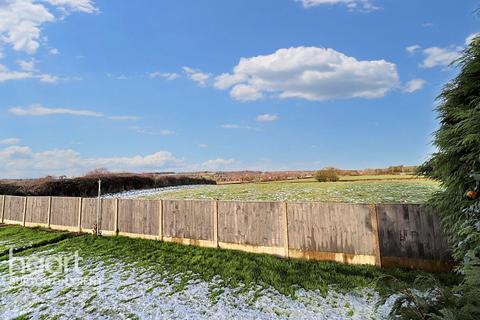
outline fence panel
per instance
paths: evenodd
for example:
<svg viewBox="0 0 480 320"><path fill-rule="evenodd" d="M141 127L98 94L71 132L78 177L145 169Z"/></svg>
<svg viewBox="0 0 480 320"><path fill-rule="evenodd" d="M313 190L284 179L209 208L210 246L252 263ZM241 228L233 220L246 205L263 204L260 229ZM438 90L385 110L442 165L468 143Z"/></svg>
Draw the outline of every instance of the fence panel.
<svg viewBox="0 0 480 320"><path fill-rule="evenodd" d="M118 223L119 233L130 234L143 235L149 238L154 238L159 236L159 225L160 201L156 200L142 200L120 199L118 201Z"/></svg>
<svg viewBox="0 0 480 320"><path fill-rule="evenodd" d="M376 253L373 240L376 235L372 233L371 206L360 204L322 203L287 203L287 213L290 256L324 260L332 260L345 262L375 264L375 257Z"/></svg>
<svg viewBox="0 0 480 320"><path fill-rule="evenodd" d="M79 226L79 209L80 203L79 198L59 197L52 197L51 208L51 219L50 221L52 228L59 229L69 230L73 230L77 231Z"/></svg>
<svg viewBox="0 0 480 320"><path fill-rule="evenodd" d="M180 238L199 240L208 240L213 241L214 237L213 215L215 203L215 201L179 200L163 200L163 227L165 237Z"/></svg>
<svg viewBox="0 0 480 320"><path fill-rule="evenodd" d="M380 247L382 258L382 265L388 266L393 265L405 267L418 267L418 264L423 264L422 269L428 269L430 265L434 264L433 268L440 268L434 261L443 261L448 264L451 256L446 237L441 228L438 217L427 212L427 210L420 205L409 204L393 205L382 204L377 206L379 225L379 231Z"/></svg>
<svg viewBox="0 0 480 320"><path fill-rule="evenodd" d="M35 197L31 196L33 197L28 197L26 212L26 216L25 221L27 225L32 226L47 226L49 219L49 197Z"/></svg>
<svg viewBox="0 0 480 320"><path fill-rule="evenodd" d="M115 230L114 224L116 211L115 204L116 199L100 199L100 214L99 218L100 222L99 230L114 232ZM82 230L88 231L92 231L94 227L97 223L97 217L98 199L92 198L84 198L83 201L82 207L81 226Z"/></svg>
<svg viewBox="0 0 480 320"><path fill-rule="evenodd" d="M24 223L23 222L23 217L25 201L25 197L15 196L5 196L4 215L4 222L12 222L20 224Z"/></svg>
<svg viewBox="0 0 480 320"><path fill-rule="evenodd" d="M282 250L274 253L283 254L285 241L282 223L282 202L247 202L225 201L218 201L218 238L219 242L234 244L269 247L278 247ZM260 249L259 252L265 252Z"/></svg>

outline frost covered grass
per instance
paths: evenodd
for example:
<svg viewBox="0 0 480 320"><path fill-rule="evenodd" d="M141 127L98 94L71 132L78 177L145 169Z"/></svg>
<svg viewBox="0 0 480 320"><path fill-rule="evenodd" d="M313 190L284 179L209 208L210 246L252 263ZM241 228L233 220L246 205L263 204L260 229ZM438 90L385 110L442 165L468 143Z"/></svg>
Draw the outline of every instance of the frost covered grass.
<svg viewBox="0 0 480 320"><path fill-rule="evenodd" d="M8 255L0 258L0 318L10 319L21 316L28 318L112 318L150 319L167 318L218 319L231 318L264 319L286 318L349 319L384 318L391 308L392 299L383 302L381 298L396 293L399 286L410 286L419 272L407 272L395 269L381 269L370 266L351 266L333 263L281 259L276 257L225 250L184 246L172 243L119 237L108 238L83 235L38 247L26 249L17 253L15 257L62 257L77 252L82 259L77 270L66 273L55 273L36 269L25 272L15 272L13 277L9 274ZM450 275L439 274L438 278L445 284L455 283L455 279ZM395 276L400 282L384 281L384 277ZM40 237L44 237L40 230L31 230ZM0 241L4 241L10 236L2 234Z"/></svg>
<svg viewBox="0 0 480 320"><path fill-rule="evenodd" d="M305 180L225 185L212 185L193 188L140 196L140 198L155 199L208 199L231 200L254 200L277 201L313 201L359 203L423 203L441 188L436 182L425 179L397 178L393 179L386 176L379 181L370 181L353 177L344 177L342 179L353 178L353 181L325 182L317 182L313 180Z"/></svg>
<svg viewBox="0 0 480 320"><path fill-rule="evenodd" d="M8 253L11 247L16 251L23 250L27 248L45 245L46 244L59 241L66 238L71 235L63 232L56 232L25 228L18 226L0 226L0 257Z"/></svg>

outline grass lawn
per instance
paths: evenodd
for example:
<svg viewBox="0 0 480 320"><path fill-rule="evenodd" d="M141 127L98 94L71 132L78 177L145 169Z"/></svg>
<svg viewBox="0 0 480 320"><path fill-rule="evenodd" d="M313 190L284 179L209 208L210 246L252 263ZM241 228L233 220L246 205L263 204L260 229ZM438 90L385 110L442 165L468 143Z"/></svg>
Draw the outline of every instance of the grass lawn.
<svg viewBox="0 0 480 320"><path fill-rule="evenodd" d="M24 228L20 226L0 226L0 257L8 254L11 247L16 251L23 250L28 248L41 246L67 238L70 234L63 232L57 232L34 229Z"/></svg>
<svg viewBox="0 0 480 320"><path fill-rule="evenodd" d="M283 259L271 256L224 250L184 246L172 243L117 237L96 237L89 235L71 237L39 247L26 248L16 253L16 257L58 258L72 255L76 250L81 258L79 273L53 273L47 270L36 269L9 274L8 255L0 256L0 318L42 319L51 318L111 318L156 319L160 314L164 318L250 318L261 319L284 318L372 319L383 318L391 306L380 298L396 292L401 287L415 287L414 278L422 273L392 269L382 269L370 266L352 266L333 263ZM12 241L11 233L25 233L31 239L45 239L44 231L2 227L0 241ZM445 284L454 284L457 280L452 274L437 274L437 278ZM399 282L387 281L393 275Z"/></svg>
<svg viewBox="0 0 480 320"><path fill-rule="evenodd" d="M198 188L186 189L146 196L142 198L175 199L208 199L231 200L261 200L270 201L274 200L283 201L313 201L359 203L423 203L435 192L440 189L437 182L406 175L394 175L392 176L343 176L339 182L318 182L312 179L302 180L256 183L203 186Z"/></svg>

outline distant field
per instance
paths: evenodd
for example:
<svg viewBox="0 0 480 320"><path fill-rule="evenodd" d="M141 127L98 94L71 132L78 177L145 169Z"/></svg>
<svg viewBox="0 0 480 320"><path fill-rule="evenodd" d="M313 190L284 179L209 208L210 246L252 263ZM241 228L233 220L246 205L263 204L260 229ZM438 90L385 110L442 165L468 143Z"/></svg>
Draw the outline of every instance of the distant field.
<svg viewBox="0 0 480 320"><path fill-rule="evenodd" d="M339 182L319 183L312 179L288 181L207 186L191 189L186 189L142 197L150 199L208 199L231 200L264 200L269 201L273 200L342 202L351 203L423 203L435 192L440 189L437 182L406 175L385 176L343 176Z"/></svg>

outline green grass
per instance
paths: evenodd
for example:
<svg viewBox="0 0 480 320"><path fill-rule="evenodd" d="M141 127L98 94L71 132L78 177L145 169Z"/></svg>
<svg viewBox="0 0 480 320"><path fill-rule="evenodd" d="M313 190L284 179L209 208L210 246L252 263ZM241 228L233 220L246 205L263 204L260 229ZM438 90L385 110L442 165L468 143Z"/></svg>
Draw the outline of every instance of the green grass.
<svg viewBox="0 0 480 320"><path fill-rule="evenodd" d="M335 182L317 182L312 179L307 180L285 181L262 183L253 183L207 186L194 189L186 189L143 197L149 199L155 198L168 199L208 199L231 200L254 200L277 201L312 201L358 203L424 203L440 188L437 182L425 179L413 179L413 176L370 176L350 177L342 177L343 181ZM385 179L378 181L370 179ZM349 178L353 181L345 181Z"/></svg>
<svg viewBox="0 0 480 320"><path fill-rule="evenodd" d="M8 254L11 247L16 252L24 250L28 248L41 246L50 243L59 241L70 236L70 235L64 232L56 232L41 230L35 228L31 229L18 226L0 226L0 256Z"/></svg>
<svg viewBox="0 0 480 320"><path fill-rule="evenodd" d="M355 289L364 288L374 288L382 294L388 294L396 291L401 286L413 286L414 280L421 272L404 271L397 269L382 269L371 266L356 266L334 263L284 259L272 256L253 254L235 251L184 246L172 243L119 237L97 237L90 235L84 235L79 237L68 238L57 243L47 245L41 248L34 248L23 251L18 255L28 255L38 250L49 250L50 254L65 252L73 252L78 250L80 256L84 259L92 258L101 260L114 267L118 260L132 267L153 271L173 278L180 275L185 281L181 281L178 287L179 291L192 277L211 282L215 277L220 277L226 286L237 288L242 284L247 289L270 286L285 294L294 296L297 289L318 290L323 293L327 293L329 286L334 286L339 292L349 292ZM443 283L452 284L456 282L456 278L451 274L438 274L437 276ZM387 281L384 277L395 276L400 282ZM217 289L212 285L212 295L214 296ZM44 234L34 230L39 233L39 237L43 238ZM4 238L0 235L0 241Z"/></svg>

